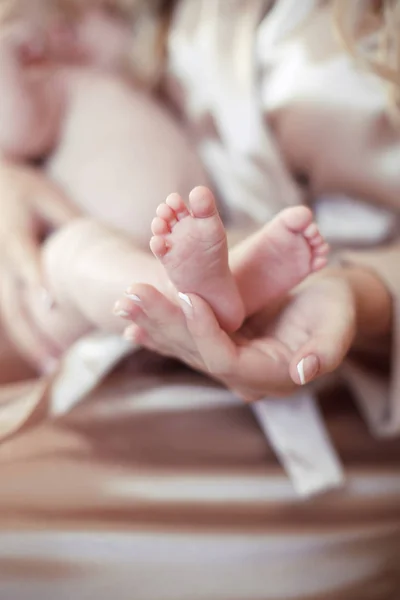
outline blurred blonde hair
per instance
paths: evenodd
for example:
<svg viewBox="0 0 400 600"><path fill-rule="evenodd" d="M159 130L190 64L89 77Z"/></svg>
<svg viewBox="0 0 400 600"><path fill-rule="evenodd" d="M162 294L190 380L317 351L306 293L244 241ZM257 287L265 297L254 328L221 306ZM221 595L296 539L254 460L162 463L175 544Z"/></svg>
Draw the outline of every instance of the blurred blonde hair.
<svg viewBox="0 0 400 600"><path fill-rule="evenodd" d="M387 85L390 98L390 106L400 118L400 0L331 0L333 5L334 22L342 42L348 52L353 55L362 66L379 76ZM31 5L36 1L51 12L58 11L72 18L77 17L81 11L92 6L103 6L108 10L115 11L136 26L134 32L134 37L140 39L133 43L133 49L130 61L133 71L137 71L141 61L139 57L143 43L153 65L147 65L140 78L156 80L165 60L169 24L172 12L177 0L0 0L0 25L6 21L23 14L24 6ZM375 40L368 44L368 38Z"/></svg>
<svg viewBox="0 0 400 600"><path fill-rule="evenodd" d="M400 123L400 0L335 0L334 7L334 16L335 24L341 40L348 52L353 56L360 65L381 78L388 88L389 102L389 108L393 117Z"/></svg>

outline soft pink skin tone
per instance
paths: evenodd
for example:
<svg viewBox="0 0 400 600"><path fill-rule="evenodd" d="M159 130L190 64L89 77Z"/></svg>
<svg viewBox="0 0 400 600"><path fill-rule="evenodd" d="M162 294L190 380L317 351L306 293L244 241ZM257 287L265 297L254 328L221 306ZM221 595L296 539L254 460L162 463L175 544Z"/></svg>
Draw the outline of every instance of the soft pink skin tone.
<svg viewBox="0 0 400 600"><path fill-rule="evenodd" d="M230 268L226 232L219 216L214 198L208 189L201 187L191 191L188 208L178 194L171 195L157 210L157 215L152 224L153 237L150 246L154 254L162 263L168 276L178 291L185 293L194 293L206 300L214 311L222 327L228 331L235 331L241 326L245 317L282 298L295 286L311 273L326 266L328 249L313 220L311 210L301 206L287 209L276 216L273 220L236 248L231 257L231 262L240 281L240 290Z"/></svg>
<svg viewBox="0 0 400 600"><path fill-rule="evenodd" d="M149 238L145 225L149 223L159 201L170 189L180 189L185 197L193 184L205 178L184 136L155 105L136 92L114 71L127 39L119 24L104 20L100 13L90 13L72 37L62 27L52 29L49 41L55 64L41 53L35 28L16 37L12 31L0 38L0 84L5 92L0 99L0 146L4 155L21 160L51 153L46 172L64 187L83 212L125 231L128 237L89 218L73 221L50 238L43 251L44 278L57 304L51 312L29 286L21 290L12 271L5 270L2 311L13 340L34 363L44 363L49 345L58 353L93 327L121 333L125 325L109 313L109 307L129 280L144 281L149 285L134 284L116 306L116 313L135 322L126 335L162 353L173 355L210 374L249 401L270 393L287 393L299 380L298 364L304 357L307 381L338 366L356 334L380 336L390 330L391 298L378 278L362 270L323 271L320 278L313 277L289 296L288 304L276 316L271 307L304 277L323 266L327 249L314 226L309 212L302 207L283 213L233 251L229 257L232 273L228 269L226 238L207 191L202 192L201 203L205 201L205 215L197 214L197 201L191 198L193 216L189 216L181 203L174 207L168 202L158 209L158 221L154 222L152 248L163 263L156 261L146 249ZM17 168L12 187L16 201L24 196L23 175ZM179 306L168 282L170 276L186 293ZM232 330L239 326L244 315L258 313L237 333L229 337L220 324ZM38 192L56 195L43 178L37 185ZM214 272L207 290L201 285L213 266ZM120 134L110 139L109 122ZM184 244L188 234L200 244ZM199 252L202 243L212 247L208 253ZM192 271L200 260L201 268L194 279ZM149 134L149 144L143 149L144 134ZM109 119L120 118L123 128ZM81 170L92 161L96 168ZM96 51L96 39L103 41ZM110 44L102 43L108 35Z"/></svg>
<svg viewBox="0 0 400 600"><path fill-rule="evenodd" d="M150 221L161 199L175 188L187 195L196 182L205 182L206 178L195 152L182 129L150 96L139 90L126 75L124 66L131 39L131 29L122 22L98 11L91 10L84 13L73 29L61 22L48 23L46 29L34 19L19 23L0 34L0 155L19 160L48 157L45 169L51 180L57 183L82 212L127 232L144 248L148 249Z"/></svg>
<svg viewBox="0 0 400 600"><path fill-rule="evenodd" d="M100 225L86 223L83 236L75 227L75 236L81 235L83 239L74 241L73 247L64 250L64 257L58 256L51 240L49 246L53 250L46 253L47 278L59 304L65 307L68 303L78 305L88 322L101 323L102 327L112 329L114 323L103 319L104 306L99 295L92 295L93 281L97 277L97 286L108 287L102 296L107 299L114 288L116 298L119 293L116 284L123 286L125 271L132 279L153 285L176 302L176 292L198 293L211 304L223 328L238 329L246 316L280 300L306 276L326 263L327 248L312 222L312 214L305 207L296 207L283 212L267 225L232 251L230 259L237 273L236 280L230 271L226 234L218 214L212 194L207 188L196 188L190 195L191 215L179 195L169 196L166 203L157 209L159 216L152 223L153 233L158 233L151 240L152 250L162 258L160 262L119 234L104 234L110 241L102 243ZM87 276L74 289L71 281L73 301L69 301L68 266L61 270L60 265L69 255L71 264L77 262L81 271L86 270ZM56 310L51 318L45 312L41 315L37 309L36 318L43 324L51 322L51 331L55 328ZM77 332L69 325L66 333L69 341L79 334L84 325L77 316ZM87 262L76 251L84 244L88 245ZM269 281L268 272L277 273L276 260L283 276ZM265 283L264 287L258 283L261 278ZM57 238L63 241L63 231Z"/></svg>
<svg viewBox="0 0 400 600"><path fill-rule="evenodd" d="M130 281L137 270L139 280L145 270L149 284L156 281L164 292L168 291L164 271L140 249L147 248L151 215L165 191L175 187L188 193L191 180L205 178L183 134L152 102L133 90L119 70L129 45L130 31L122 23L92 9L86 13L72 31L62 22L49 23L46 30L33 18L17 25L0 39L5 51L2 87L5 91L0 109L0 143L5 153L18 158L37 156L50 151L47 172L68 194L81 211L127 232L137 245ZM232 331L240 327L251 300L244 303L229 269L226 236L210 193L201 189L191 195L195 218L190 217L182 200L175 196L184 213L169 237L174 247L162 257L168 276L178 289L200 293L210 302L224 327ZM238 250L234 256L239 268L247 272L247 298L252 297L254 308L263 303L262 294L248 281L254 281L263 262L265 272L281 270L281 275L270 281L268 295L278 297L317 267L323 258L323 244L314 231L315 249L307 239L307 229L313 220L306 208L298 208L274 222L252 239L243 254ZM53 319L42 314L40 321L42 329L61 346L68 345L75 336L74 328L67 327L64 340ZM160 216L153 222L153 233L167 233L173 217L168 212L170 199L157 209ZM187 257L197 264L198 278L190 279L191 269L184 269ZM294 257L294 248L298 256L291 273L287 259ZM163 239L156 235L151 242L155 252ZM12 112L14 104L18 104L18 116ZM38 312L41 303L32 302ZM281 266L272 255L280 256Z"/></svg>
<svg viewBox="0 0 400 600"><path fill-rule="evenodd" d="M77 316L78 325L67 326L60 316L50 315L41 301L42 291L30 287L44 285L51 288L51 276L42 271L39 259L42 233L57 228L77 215L88 215L128 234L138 252L133 256L136 262L144 254L146 269L149 257L150 222L160 201L173 188L187 194L196 182L206 182L206 177L195 152L181 128L151 97L135 88L120 67L120 60L131 38L131 31L122 22L91 10L72 32L63 23L55 22L46 31L34 17L0 32L0 152L10 163L2 162L0 176L11 201L20 214L23 227L19 227L6 209L3 220L4 228L13 232L14 259L8 268L7 303L13 305L15 319L6 323L10 336L35 365L46 362L46 346L49 359L58 354L92 324ZM67 195L74 206L64 210L65 219L49 217L50 209L42 220L40 206L31 207L30 197L42 195L59 206ZM15 163L48 155L44 170L27 175L27 170ZM21 299L21 288L29 308L18 316L17 312ZM110 298L106 315L121 289L119 285ZM43 173L57 185L50 187ZM35 185L25 185L28 178L35 179ZM25 322L24 334L20 331L19 322ZM43 231L35 226L44 220ZM135 271L124 279L129 283ZM160 270L153 259L155 272Z"/></svg>
<svg viewBox="0 0 400 600"><path fill-rule="evenodd" d="M246 401L254 401L267 397L291 394L296 387L333 371L342 363L350 347L365 344L366 340L388 341L392 325L392 299L389 291L377 275L363 268L327 268L312 276L290 293L282 305L261 310L246 322L241 330L231 337L222 329L210 307L198 296L191 294L181 297L181 309L151 286L140 284L130 286L128 296L121 297L115 308L124 319L132 322L125 331L125 338L162 354L178 358L193 367L214 377Z"/></svg>
<svg viewBox="0 0 400 600"><path fill-rule="evenodd" d="M246 400L255 400L269 394L287 394L300 383L297 365L303 359L311 359L305 365L304 373L307 381L334 369L340 364L352 344L359 338L380 339L390 331L392 308L390 294L377 276L362 269L323 269L319 274L311 276L287 298L283 306L261 310L236 334L229 336L220 326L208 304L194 294L188 294L179 304L156 290L164 276L161 266L158 272L148 269L155 259L143 252L143 260L135 262L137 250L129 238L89 219L77 219L50 238L44 249L45 272L58 305L50 314L43 309L43 303L34 304L32 295L22 295L19 289L7 305L6 320L14 323L23 345L26 341L25 332L15 315L20 306L43 335L50 320L55 327L73 337L96 327L114 332L122 332L127 319L133 323L126 332L129 338L161 353L174 356L216 378ZM115 313L124 319L117 319L110 314L109 307L132 273L135 266L137 280L149 281L150 270L154 275L152 285L132 284L115 306ZM240 290L240 276L233 272Z"/></svg>

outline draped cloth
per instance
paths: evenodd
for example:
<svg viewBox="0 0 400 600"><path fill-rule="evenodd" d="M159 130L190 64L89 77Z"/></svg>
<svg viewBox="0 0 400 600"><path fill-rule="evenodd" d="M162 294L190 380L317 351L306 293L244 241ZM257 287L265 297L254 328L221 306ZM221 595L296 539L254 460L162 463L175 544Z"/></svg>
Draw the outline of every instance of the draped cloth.
<svg viewBox="0 0 400 600"><path fill-rule="evenodd" d="M5 387L0 391L0 469L3 473L0 497L0 594L2 598L107 597L237 599L386 599L398 597L399 514L400 478L398 470L400 414L398 220L400 181L400 137L386 113L386 93L380 81L357 67L345 56L332 32L329 2L314 0L211 0L180 0L171 25L165 89L188 126L216 190L223 217L229 226L261 225L283 207L305 202L315 209L319 225L332 244L336 261L364 265L381 275L393 294L394 328L392 347L368 349L369 365L352 356L336 379L346 385L324 394L317 403L315 390L295 399L262 401L255 413L227 391L176 364L128 347L121 340L98 334L82 340L68 352L55 376ZM297 496L339 485L339 490L304 501Z"/></svg>

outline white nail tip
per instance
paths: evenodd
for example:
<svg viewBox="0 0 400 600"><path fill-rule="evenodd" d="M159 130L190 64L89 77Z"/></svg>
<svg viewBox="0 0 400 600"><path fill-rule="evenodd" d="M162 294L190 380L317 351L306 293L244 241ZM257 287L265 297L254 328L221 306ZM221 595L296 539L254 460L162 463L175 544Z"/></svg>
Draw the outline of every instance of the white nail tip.
<svg viewBox="0 0 400 600"><path fill-rule="evenodd" d="M298 363L297 368L297 370L299 377L301 385L305 385L306 383L304 369L304 359L303 359Z"/></svg>
<svg viewBox="0 0 400 600"><path fill-rule="evenodd" d="M179 298L188 305L188 306L193 307L192 303L188 295L182 293L178 293Z"/></svg>
<svg viewBox="0 0 400 600"><path fill-rule="evenodd" d="M125 310L119 310L115 312L115 314L116 316L124 318L129 316L129 312Z"/></svg>
<svg viewBox="0 0 400 600"><path fill-rule="evenodd" d="M127 292L126 291L125 296L128 298L137 303L140 303L141 301L140 297L134 294L130 294Z"/></svg>

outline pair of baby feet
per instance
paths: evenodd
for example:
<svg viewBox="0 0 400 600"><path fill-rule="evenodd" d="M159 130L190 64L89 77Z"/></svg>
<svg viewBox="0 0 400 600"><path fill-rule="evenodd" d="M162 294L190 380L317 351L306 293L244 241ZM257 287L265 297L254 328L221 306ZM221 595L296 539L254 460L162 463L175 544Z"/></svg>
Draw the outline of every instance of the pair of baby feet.
<svg viewBox="0 0 400 600"><path fill-rule="evenodd" d="M195 294L203 298L213 310L222 328L228 332L233 332L239 329L246 317L285 297L289 291L309 275L325 266L329 249L313 220L312 212L306 207L298 206L285 209L258 231L240 244L229 255L226 232L218 212L213 195L207 188L197 187L190 195L188 207L178 194L172 194L157 208L157 215L152 224L153 237L150 242L151 251L162 264L169 279L181 295Z"/></svg>

